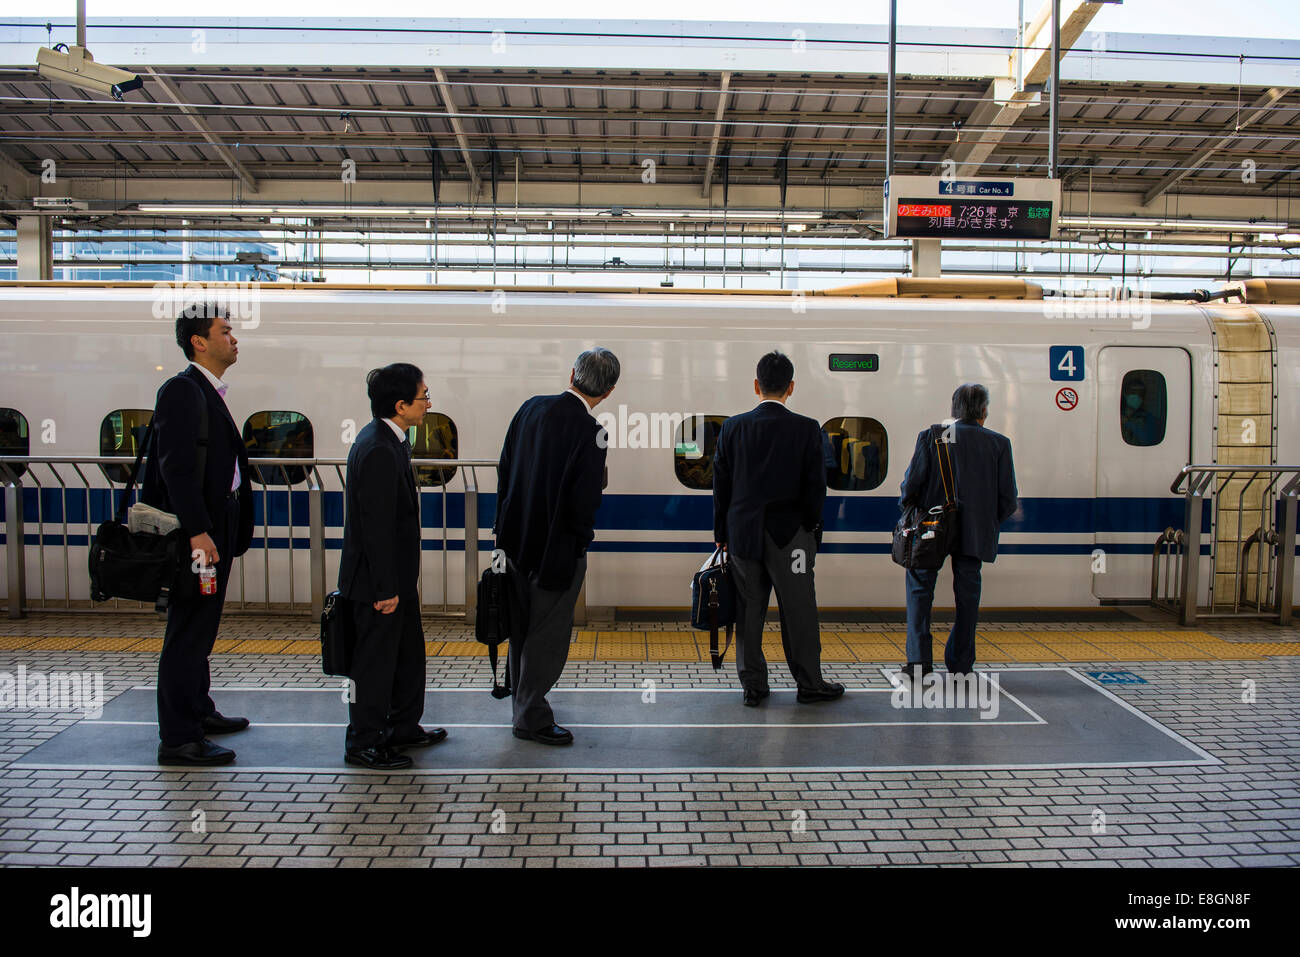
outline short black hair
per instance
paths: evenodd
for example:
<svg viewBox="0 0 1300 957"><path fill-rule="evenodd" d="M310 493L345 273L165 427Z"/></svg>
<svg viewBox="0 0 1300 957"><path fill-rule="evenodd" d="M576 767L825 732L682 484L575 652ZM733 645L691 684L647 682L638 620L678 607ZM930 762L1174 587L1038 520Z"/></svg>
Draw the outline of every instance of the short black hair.
<svg viewBox="0 0 1300 957"><path fill-rule="evenodd" d="M422 371L417 367L408 363L395 363L369 372L367 376L367 389L373 416L377 418L390 418L395 415L397 401L413 402L415 398L417 389L424 377Z"/></svg>
<svg viewBox="0 0 1300 957"><path fill-rule="evenodd" d="M220 307L212 303L196 303L187 306L177 318L175 326L177 344L181 348L187 359L193 360L195 353L191 340L192 336L197 335L206 339L209 335L213 321L218 318L227 319L227 313Z"/></svg>
<svg viewBox="0 0 1300 957"><path fill-rule="evenodd" d="M760 389L764 395L783 395L794 377L794 369L791 360L779 351L774 350L761 358L758 363L756 373Z"/></svg>

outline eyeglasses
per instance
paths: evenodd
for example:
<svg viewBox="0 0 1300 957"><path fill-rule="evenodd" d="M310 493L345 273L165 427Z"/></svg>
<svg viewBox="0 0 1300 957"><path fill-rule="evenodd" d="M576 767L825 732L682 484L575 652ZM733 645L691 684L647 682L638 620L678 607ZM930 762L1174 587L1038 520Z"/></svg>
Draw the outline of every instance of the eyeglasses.
<svg viewBox="0 0 1300 957"><path fill-rule="evenodd" d="M414 397L410 404L421 401L428 403L431 402L430 394L427 391L422 394Z"/></svg>

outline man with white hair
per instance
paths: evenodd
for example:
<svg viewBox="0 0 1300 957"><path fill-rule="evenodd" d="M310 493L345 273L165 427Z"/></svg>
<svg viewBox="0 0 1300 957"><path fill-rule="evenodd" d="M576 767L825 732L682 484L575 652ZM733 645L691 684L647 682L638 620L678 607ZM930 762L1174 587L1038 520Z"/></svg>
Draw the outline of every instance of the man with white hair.
<svg viewBox="0 0 1300 957"><path fill-rule="evenodd" d="M587 547L594 538L595 514L601 500L608 438L591 411L612 392L620 373L619 361L611 351L598 347L583 352L573 364L569 388L560 394L532 397L520 407L509 427L499 461L496 533L498 546L514 564L517 585L529 611L523 642L510 641L508 665L513 685L513 732L516 737L550 745L572 744L573 733L557 725L546 695L558 680L567 661L576 600L585 576Z"/></svg>

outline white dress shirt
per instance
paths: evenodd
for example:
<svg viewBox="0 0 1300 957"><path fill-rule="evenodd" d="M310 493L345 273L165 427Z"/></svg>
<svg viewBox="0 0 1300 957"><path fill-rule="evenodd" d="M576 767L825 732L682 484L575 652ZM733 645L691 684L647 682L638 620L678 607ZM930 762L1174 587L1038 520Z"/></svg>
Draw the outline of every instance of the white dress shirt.
<svg viewBox="0 0 1300 957"><path fill-rule="evenodd" d="M594 415L594 411L584 396L572 387L566 389L567 394L571 394L581 402L584 409L589 415Z"/></svg>
<svg viewBox="0 0 1300 957"><path fill-rule="evenodd" d="M406 442L409 438L408 433L403 429L394 421L388 418L383 419L395 432L400 442Z"/></svg>
<svg viewBox="0 0 1300 957"><path fill-rule="evenodd" d="M192 361L191 365L200 370L212 385L224 402L229 386L201 365ZM241 476L238 461L236 457L231 489L232 492L239 489L241 482Z"/></svg>

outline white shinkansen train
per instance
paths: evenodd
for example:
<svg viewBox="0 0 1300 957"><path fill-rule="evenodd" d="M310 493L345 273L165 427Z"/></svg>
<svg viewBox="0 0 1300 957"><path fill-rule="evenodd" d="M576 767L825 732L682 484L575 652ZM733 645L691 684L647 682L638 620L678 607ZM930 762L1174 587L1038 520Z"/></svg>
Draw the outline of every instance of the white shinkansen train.
<svg viewBox="0 0 1300 957"><path fill-rule="evenodd" d="M1043 298L1037 286L1019 282L892 280L825 293L469 289L267 284L255 290L213 286L206 297L230 306L240 347L227 401L255 456L343 458L356 431L370 418L363 377L369 369L400 360L423 369L433 409L416 442L417 456L496 460L507 425L523 399L565 389L572 362L583 349L598 344L614 350L623 368L615 393L596 410L612 428L608 472L585 589L588 608L681 608L689 603L689 577L712 547L710 473L713 437L722 418L752 408L755 362L773 347L791 356L796 372L790 408L823 422L830 487L816 585L822 608L897 608L904 604L902 572L888 556L900 484L919 430L948 416L951 393L961 382L982 382L992 394L987 426L1009 436L1013 446L1021 509L1003 528L998 561L984 572L985 607L1087 606L1148 597L1154 540L1168 526L1182 526L1184 500L1169 485L1186 464L1300 464L1300 282L1250 281L1236 302L1119 302ZM0 454L71 456L133 453L161 382L185 365L173 334L177 293L145 283L0 283ZM273 554L243 561L244 593L287 601L286 575L276 569L292 540L299 602L307 576L307 498L295 484L292 529L283 483L259 505L255 545ZM463 475L452 476L438 495L438 472L425 472L425 601L463 602ZM46 547L46 596L62 598L63 574L48 563L62 540L61 508L70 520L70 598L85 600L86 527L107 517L107 493L88 494L25 487L29 542L40 494ZM342 498L336 481L324 496L329 588L333 586L342 531ZM489 550L495 505L493 469L480 469L479 540ZM1205 542L1238 532L1214 515ZM28 544L28 595L40 560ZM448 546L443 547L443 503L448 513Z"/></svg>

